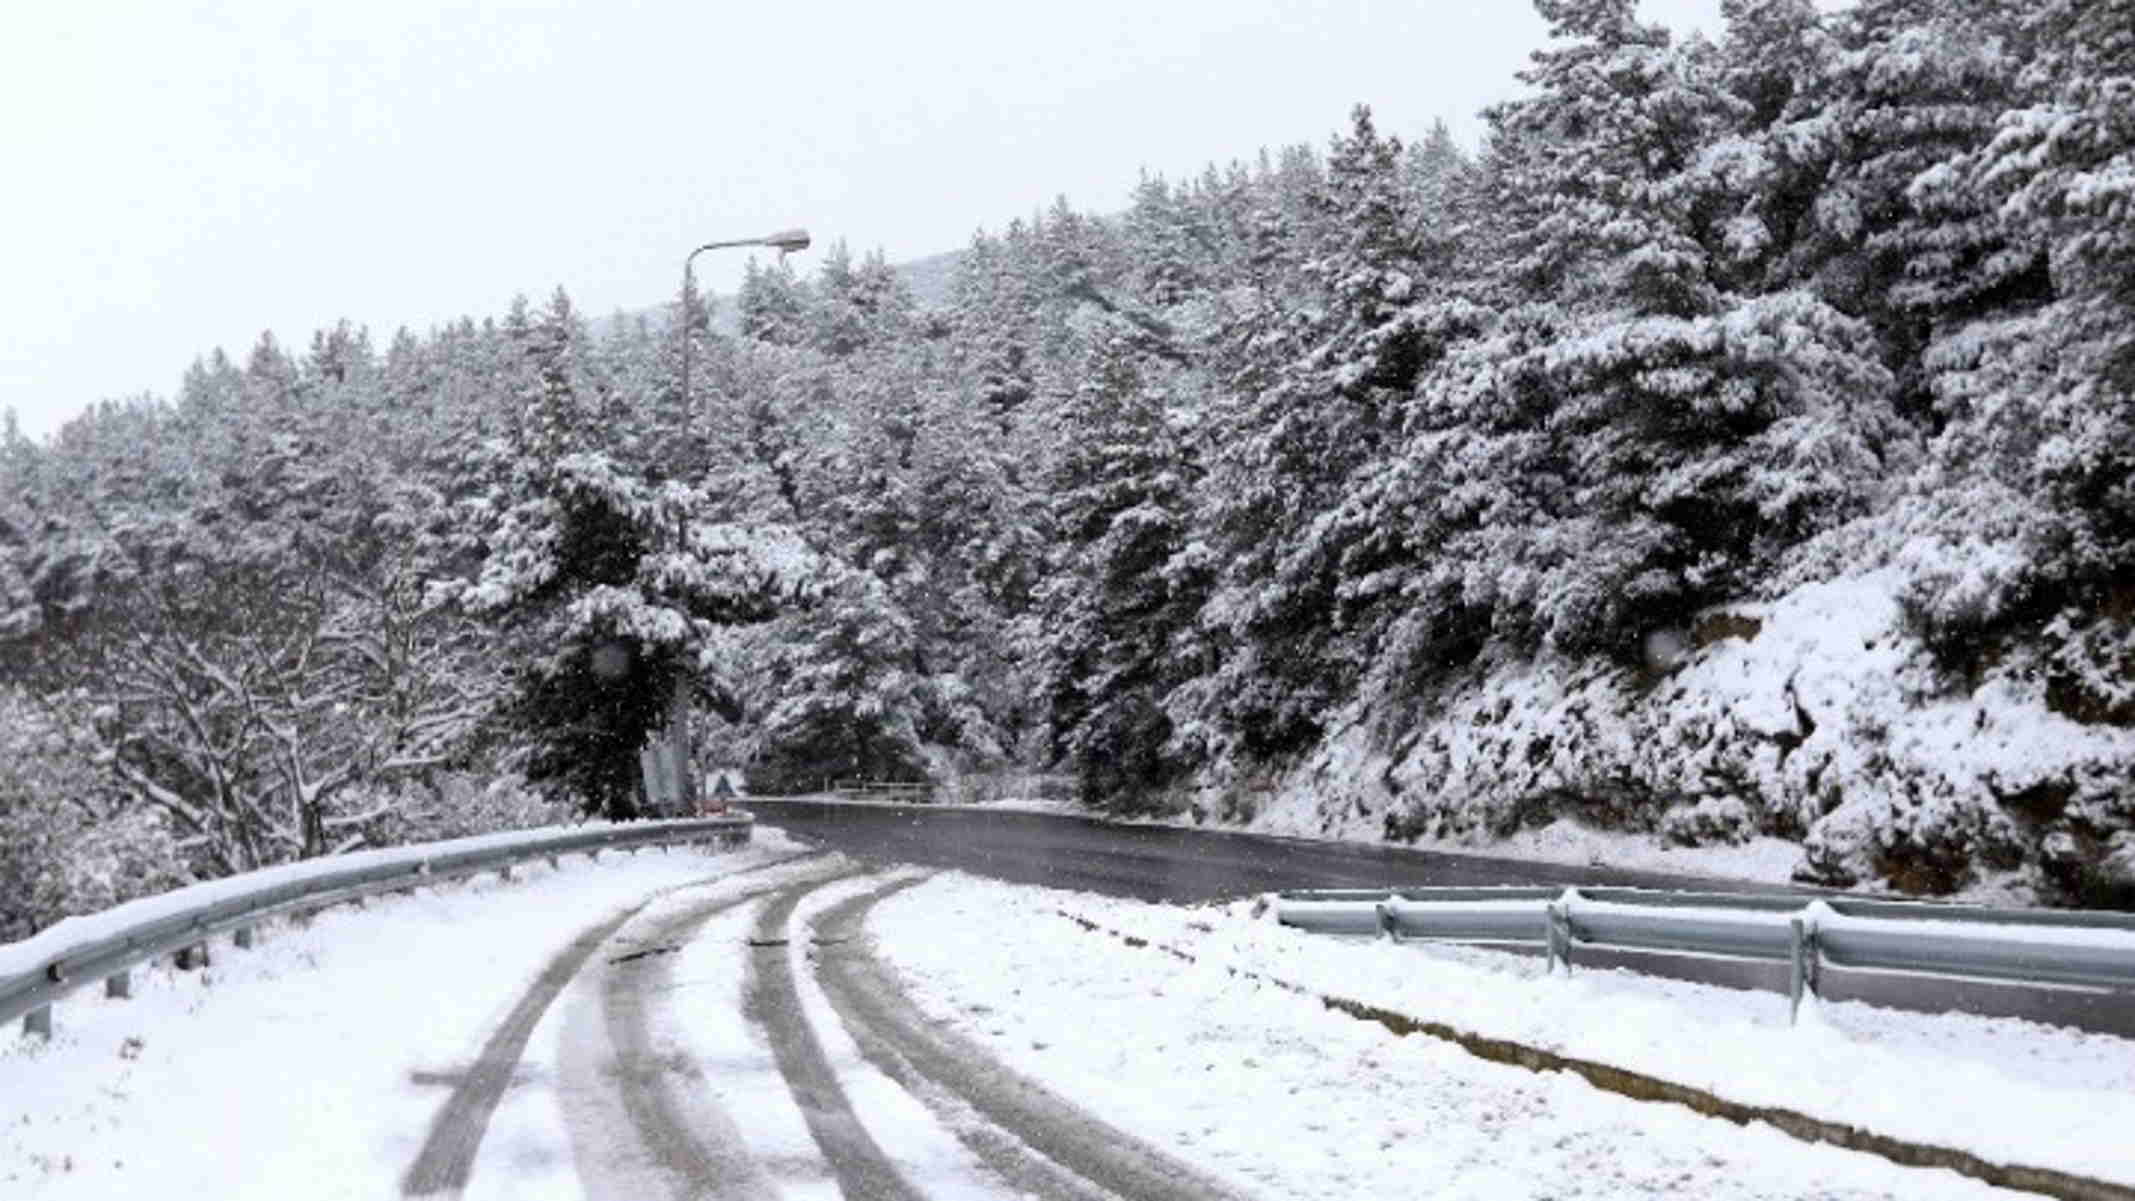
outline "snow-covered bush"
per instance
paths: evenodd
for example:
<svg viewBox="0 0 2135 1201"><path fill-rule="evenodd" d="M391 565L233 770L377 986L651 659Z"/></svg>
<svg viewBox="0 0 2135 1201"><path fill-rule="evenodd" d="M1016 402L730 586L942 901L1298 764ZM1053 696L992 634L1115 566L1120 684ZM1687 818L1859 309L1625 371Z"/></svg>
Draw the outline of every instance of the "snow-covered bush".
<svg viewBox="0 0 2135 1201"><path fill-rule="evenodd" d="M2047 703L2053 710L2077 721L2135 728L2135 584L2129 584L2110 595L2104 612L2067 608L2043 629L2042 636L2051 650L2046 657Z"/></svg>
<svg viewBox="0 0 2135 1201"><path fill-rule="evenodd" d="M1752 811L1744 799L1738 796L1707 796L1690 805L1680 805L1666 811L1660 819L1659 832L1666 842L1684 846L1702 846L1716 843L1737 844L1748 842L1758 831Z"/></svg>
<svg viewBox="0 0 2135 1201"><path fill-rule="evenodd" d="M571 807L547 798L515 774L487 775L464 772L439 772L427 781L408 781L399 785L397 802L386 808L392 815L378 839L380 846L441 840L505 830L535 828L563 823L576 816Z"/></svg>
<svg viewBox="0 0 2135 1201"><path fill-rule="evenodd" d="M16 690L0 688L0 942L19 940L65 916L84 914L190 882L186 854L161 813L125 803L124 796L108 788L88 749L67 737L63 726Z"/></svg>

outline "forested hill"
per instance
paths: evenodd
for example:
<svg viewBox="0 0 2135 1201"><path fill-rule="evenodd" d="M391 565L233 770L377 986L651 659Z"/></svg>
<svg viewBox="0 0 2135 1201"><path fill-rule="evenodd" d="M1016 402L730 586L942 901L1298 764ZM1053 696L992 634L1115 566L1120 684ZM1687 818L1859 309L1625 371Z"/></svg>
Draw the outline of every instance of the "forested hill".
<svg viewBox="0 0 2135 1201"><path fill-rule="evenodd" d="M952 250L890 265L890 270L915 307L924 310L944 310L950 302L959 268L966 251ZM655 329L668 329L677 306L671 301L661 306L641 310L620 312L588 320L588 332L596 339L606 337L621 326L643 320ZM709 331L731 337L740 331L740 313L734 296L706 295Z"/></svg>
<svg viewBox="0 0 2135 1201"><path fill-rule="evenodd" d="M1054 208L973 239L940 306L922 306L886 263L831 248L806 280L778 266L749 274L727 337L692 306L693 395L682 397L673 328L628 320L595 338L564 296L380 346L348 327L197 364L170 400L105 406L43 445L8 438L0 506L0 618L9 637L0 754L0 902L137 888L171 862L200 874L525 816L498 776L589 810L631 813L636 749L678 682L690 695L706 760L747 762L762 787L855 775L967 780L1014 764L1073 773L1090 804L1374 837L1488 838L1557 815L1687 840L1797 839L1803 878L1942 893L2001 872L2051 901L2135 897L2135 2L1867 0L1825 16L1808 0L1729 0L1724 39L1674 41L1623 0L1546 0L1553 33L1473 154L1438 130L1404 144L1359 110L1328 142L1139 186L1115 218Z"/></svg>

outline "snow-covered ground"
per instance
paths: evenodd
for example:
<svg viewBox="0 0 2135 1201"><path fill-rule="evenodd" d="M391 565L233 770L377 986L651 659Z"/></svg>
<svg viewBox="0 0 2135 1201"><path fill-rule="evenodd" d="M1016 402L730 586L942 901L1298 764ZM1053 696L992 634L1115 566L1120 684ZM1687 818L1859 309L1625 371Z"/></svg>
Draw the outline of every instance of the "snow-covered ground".
<svg viewBox="0 0 2135 1201"><path fill-rule="evenodd" d="M442 841L377 848L289 862L233 876L210 879L128 901L96 912L62 918L29 938L0 945L0 975L42 970L44 964L67 958L79 947L111 938L141 924L199 909L217 902L257 895L263 890L284 885L311 884L367 868L416 869L457 854L508 846L520 847L531 853L546 843L568 843L589 832L614 828L611 822L593 821L531 829L517 829Z"/></svg>
<svg viewBox="0 0 2135 1201"><path fill-rule="evenodd" d="M1665 843L1653 835L1599 829L1561 817L1540 827L1521 829L1503 838L1480 843L1471 840L1421 837L1406 845L1420 850L1501 857L1529 861L1711 878L1720 891L1730 882L1782 886L1794 883L1794 870L1802 860L1803 844L1760 834L1740 844L1687 846ZM2037 904L2037 896L2020 872L1982 871L1972 884L1940 900L1965 904L2025 907ZM1912 899L1873 880L1862 881L1854 891Z"/></svg>
<svg viewBox="0 0 2135 1201"><path fill-rule="evenodd" d="M1773 1104L1987 1157L2135 1182L2135 1043L2007 1021L1893 1014L1837 1003L1790 1029L1783 998L1603 972L1544 979L1536 962L1469 950L1343 941L1283 929L1245 904L1177 909L945 875L882 902L868 927L923 1009L1094 1114L1261 1197L1964 1198L2001 1195L1979 1183L1603 1093L1575 1077L1487 1063L1435 1038L1400 1037L1229 969L1250 971L1469 1030L1643 1071L1751 1104ZM838 865L821 857L727 881L734 872L797 853L799 845L761 826L750 849L718 856L653 852L526 869L516 884L488 877L269 928L250 952L220 946L206 971L145 970L130 1002L84 993L59 1005L54 1039L0 1034L0 1197L393 1197L455 1080L542 969L575 934L636 908L617 941L642 943L688 908ZM667 1000L648 1028L656 1054L699 1064L710 1103L738 1116L736 1138L788 1196L834 1197L803 1114L745 1004L750 954L788 955L803 1012L861 1122L927 1195L986 1197L993 1184L936 1105L916 1100L863 1059L810 974L805 939L773 952L747 946L761 902L717 913L648 987ZM583 1058L607 1036L589 973L540 1019L482 1142L466 1197L579 1198L587 1159L614 1152L588 1132L588 1082L605 1078ZM855 891L881 885L880 874L809 893L788 930ZM1194 954L1194 965L1079 924L1076 919Z"/></svg>
<svg viewBox="0 0 2135 1201"><path fill-rule="evenodd" d="M1064 815L1087 815L1088 810L1070 800L1011 797L955 807L996 811Z"/></svg>
<svg viewBox="0 0 2135 1201"><path fill-rule="evenodd" d="M2135 1042L1990 1018L1897 1014L1857 1004L1827 1004L1793 1029L1784 998L1604 971L1545 978L1539 962L1475 950L1345 941L1288 930L1239 906L1183 909L944 876L884 903L869 924L928 1010L978 1036L1001 1057L1111 1121L1179 1151L1211 1160L1281 1196L1644 1197L1667 1193L1732 1197L1969 1197L1993 1192L1944 1170L1902 1169L1875 1158L1600 1092L1576 1077L1487 1063L1430 1036L1401 1037L1231 971L1233 967L1463 1029L1647 1073L1747 1104L1778 1106L1980 1156L2135 1183ZM1059 911L1196 956L1196 964L1085 929Z"/></svg>
<svg viewBox="0 0 2135 1201"><path fill-rule="evenodd" d="M321 913L307 925L272 922L249 951L218 942L208 969L180 973L166 964L137 971L132 1000L110 1000L90 988L59 1002L50 1043L12 1026L0 1034L0 1197L375 1198L399 1195L399 1175L414 1159L456 1065L464 1064L558 949L576 934L653 894L804 851L776 830L759 829L746 849L714 855L684 850L566 858L559 869L523 864L516 884L486 877Z"/></svg>
<svg viewBox="0 0 2135 1201"><path fill-rule="evenodd" d="M1761 835L1742 845L1678 846L1664 844L1650 836L1595 829L1568 819L1559 819L1539 828L1522 829L1481 849L1486 853L1534 861L1704 876L1720 879L1775 885L1787 884L1800 856L1800 844ZM1419 849L1477 853L1478 847L1453 840L1421 838L1412 844Z"/></svg>

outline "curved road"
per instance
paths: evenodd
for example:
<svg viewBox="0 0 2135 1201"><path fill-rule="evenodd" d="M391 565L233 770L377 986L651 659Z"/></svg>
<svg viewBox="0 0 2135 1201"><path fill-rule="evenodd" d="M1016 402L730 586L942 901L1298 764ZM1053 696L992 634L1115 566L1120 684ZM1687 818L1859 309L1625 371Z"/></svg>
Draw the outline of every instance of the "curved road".
<svg viewBox="0 0 2135 1201"><path fill-rule="evenodd" d="M515 1162L568 1159L588 1201L638 1201L661 1197L743 1201L790 1195L839 1196L855 1201L920 1201L931 1196L1019 1196L1035 1201L1243 1201L1237 1190L1138 1136L1091 1116L921 1011L874 949L863 924L870 907L925 877L887 873L815 851L657 893L589 927L556 954L467 1068L450 1076L453 1087L401 1182L403 1197L460 1197L489 1174L508 1174ZM569 1149L546 1134L483 1158L490 1122L510 1085L545 1074L522 1063L533 1030L559 1000L565 1008L559 1057L549 1075ZM891 1105L858 1067L869 1063L907 1102ZM712 948L717 965L676 966L693 943ZM722 979L737 984L738 1013L701 998L724 991ZM826 888L844 892L804 918L799 908ZM766 1089L790 1098L793 1120L780 1119ZM806 988L820 989L831 1014L811 1013ZM740 965L719 952L729 943L745 948ZM834 1027L850 1042L826 1041Z"/></svg>
<svg viewBox="0 0 2135 1201"><path fill-rule="evenodd" d="M1614 886L1814 895L1821 891L1658 873L1582 867L1419 850L1385 844L1347 843L1111 822L1089 817L836 800L751 798L745 805L763 821L859 858L956 869L994 879L1167 903L1197 903L1286 889L1495 885ZM1820 976L1820 993L1829 1000L1857 1000L1928 1013L1949 1010L2016 1017L2135 1038L2135 994L2024 987L1993 983L1848 971L1827 966ZM1648 973L1736 987L1786 991L1786 965L1580 947L1580 966L1629 967Z"/></svg>

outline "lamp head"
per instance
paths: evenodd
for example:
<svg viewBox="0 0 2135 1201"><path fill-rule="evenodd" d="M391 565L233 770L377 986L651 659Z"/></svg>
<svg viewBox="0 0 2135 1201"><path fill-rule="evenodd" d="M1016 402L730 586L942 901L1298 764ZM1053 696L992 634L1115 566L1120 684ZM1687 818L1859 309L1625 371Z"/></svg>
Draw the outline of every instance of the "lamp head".
<svg viewBox="0 0 2135 1201"><path fill-rule="evenodd" d="M777 249L781 255L805 250L811 245L811 238L806 230L797 228L778 232L761 239L761 244Z"/></svg>

